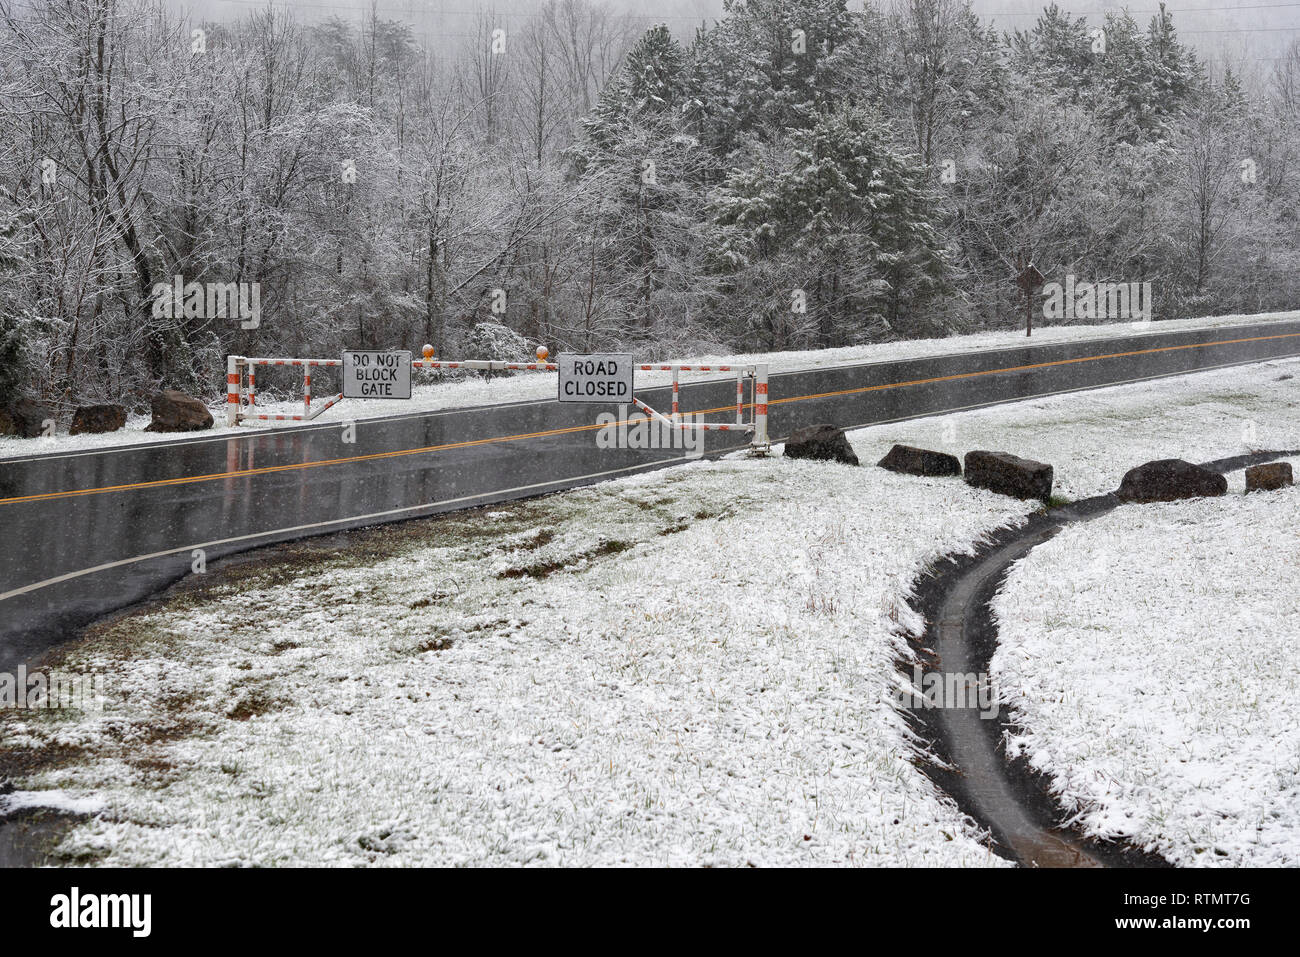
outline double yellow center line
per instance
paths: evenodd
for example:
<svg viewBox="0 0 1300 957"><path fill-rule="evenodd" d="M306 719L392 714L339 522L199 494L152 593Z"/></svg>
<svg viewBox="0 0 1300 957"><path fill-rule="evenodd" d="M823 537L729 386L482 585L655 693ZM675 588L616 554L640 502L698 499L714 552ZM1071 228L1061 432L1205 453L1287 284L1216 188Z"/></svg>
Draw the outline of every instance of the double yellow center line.
<svg viewBox="0 0 1300 957"><path fill-rule="evenodd" d="M0 499L0 505L47 501L69 497L94 495L114 492L164 487L386 459L483 445L532 439L588 431L604 427L594 423L577 426L464 441L423 447L280 465L236 470L94 488L44 493ZM859 387L841 390L770 399L768 405L776 405L967 379L997 374L1028 371L1080 363L1202 348L1300 337L1299 332L1152 348L1065 359ZM712 414L735 409L735 404L698 411L694 414ZM239 441L241 437L232 436L232 441Z"/></svg>

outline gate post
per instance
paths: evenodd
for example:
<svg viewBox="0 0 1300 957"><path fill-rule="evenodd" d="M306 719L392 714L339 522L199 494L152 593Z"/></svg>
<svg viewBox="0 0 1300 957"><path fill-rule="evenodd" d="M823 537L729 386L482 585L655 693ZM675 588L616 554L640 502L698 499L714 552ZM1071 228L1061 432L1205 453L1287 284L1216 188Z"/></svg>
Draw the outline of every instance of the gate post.
<svg viewBox="0 0 1300 957"><path fill-rule="evenodd" d="M242 357L230 355L227 361L227 425L232 427L237 425L240 399L239 392L239 362Z"/></svg>
<svg viewBox="0 0 1300 957"><path fill-rule="evenodd" d="M754 451L761 454L766 454L770 447L767 424L768 412L768 364L755 364L754 429L754 433L752 443Z"/></svg>

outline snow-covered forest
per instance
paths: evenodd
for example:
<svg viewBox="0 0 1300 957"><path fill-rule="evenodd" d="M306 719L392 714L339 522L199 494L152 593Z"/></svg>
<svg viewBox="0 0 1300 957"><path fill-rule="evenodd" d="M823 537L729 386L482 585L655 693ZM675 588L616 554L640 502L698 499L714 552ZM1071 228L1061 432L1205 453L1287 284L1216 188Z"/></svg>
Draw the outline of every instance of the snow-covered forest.
<svg viewBox="0 0 1300 957"><path fill-rule="evenodd" d="M23 393L59 405L106 398L138 406L161 385L212 397L224 389L225 354L336 356L342 348L436 348L444 357L472 351L493 322L555 350L621 349L648 356L833 346L1007 326L1024 320L1011 277L1029 259L1049 278L1152 283L1156 319L1293 307L1300 303L1300 42L1257 83L1244 84L1235 70L1208 69L1179 37L1172 17L1083 19L1050 7L1024 32L995 32L959 0L903 0L881 7L842 0L728 0L721 20L688 34L628 17L593 0L551 0L533 16L499 21L484 10L454 56L424 48L409 25L381 15L304 24L285 6L251 6L237 22L191 22L151 0L0 0L0 405ZM159 285L182 282L258 284L261 323L156 307Z"/></svg>

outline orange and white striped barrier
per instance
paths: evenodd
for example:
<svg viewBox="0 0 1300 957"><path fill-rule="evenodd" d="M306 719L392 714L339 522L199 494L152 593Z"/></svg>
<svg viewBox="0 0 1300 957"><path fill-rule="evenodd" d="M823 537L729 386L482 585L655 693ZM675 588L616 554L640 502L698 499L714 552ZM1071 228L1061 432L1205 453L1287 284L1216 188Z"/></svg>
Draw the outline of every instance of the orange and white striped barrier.
<svg viewBox="0 0 1300 957"><path fill-rule="evenodd" d="M313 409L311 374L313 368L340 368L343 364L341 359L243 357L231 355L227 362L227 424L233 426L244 420L271 421L310 421L344 399L341 393ZM257 367L299 367L303 369L303 410L297 414L256 413L256 371ZM558 365L544 361L532 362L513 362L484 360L440 361L425 359L411 361L412 369L457 369L487 371L558 371Z"/></svg>
<svg viewBox="0 0 1300 957"><path fill-rule="evenodd" d="M726 365L707 365L661 363L636 365L639 371L671 371L671 414L667 417L634 397L633 403L652 418L671 428L710 431L741 431L751 433L751 449L764 454L770 449L767 428L768 368L766 364ZM325 402L312 407L312 370L316 368L340 368L343 364L342 359L244 357L232 355L227 359L227 425L236 426L242 421L310 421L343 400L342 392ZM680 376L681 372L727 372L735 374L735 423L683 422L680 409ZM301 414L256 412L256 370L260 367L290 367L303 369L303 404ZM425 347L423 359L410 362L413 369L438 370L515 371L557 372L558 364L545 361L548 354L545 349L539 349L537 362L515 362L488 360L434 361L432 347ZM750 402L745 402L745 385L747 378L752 386ZM747 406L753 413L746 423L744 413Z"/></svg>
<svg viewBox="0 0 1300 957"><path fill-rule="evenodd" d="M633 398L633 405L665 427L683 430L720 431L725 432L738 431L751 433L751 450L764 455L770 448L767 430L767 414L768 370L766 364L727 365L663 364L642 364L635 367L642 371L668 371L672 373L670 414L666 416L639 399ZM682 422L680 407L680 376L681 372L734 372L736 385L735 423ZM752 398L748 405L753 411L751 422L745 422L745 382L747 378L752 382Z"/></svg>
<svg viewBox="0 0 1300 957"><path fill-rule="evenodd" d="M227 425L233 426L244 420L279 421L307 421L313 419L343 399L342 394L336 395L327 402L312 409L311 370L318 367L338 367L342 365L342 359L269 358L229 356L227 362ZM260 367L278 366L301 367L303 371L303 410L301 414L255 413L256 401L256 368Z"/></svg>

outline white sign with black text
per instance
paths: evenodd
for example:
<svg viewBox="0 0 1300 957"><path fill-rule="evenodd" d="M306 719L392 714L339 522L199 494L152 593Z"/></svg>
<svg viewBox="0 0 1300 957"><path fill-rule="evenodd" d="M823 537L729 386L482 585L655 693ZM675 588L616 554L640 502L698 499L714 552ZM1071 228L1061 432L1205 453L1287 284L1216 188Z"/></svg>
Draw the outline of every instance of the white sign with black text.
<svg viewBox="0 0 1300 957"><path fill-rule="evenodd" d="M631 354L561 354L558 358L559 392L557 399L561 402L610 403L631 403L634 393L634 364Z"/></svg>
<svg viewBox="0 0 1300 957"><path fill-rule="evenodd" d="M401 352L345 351L343 355L342 392L344 398L397 399L411 399L411 355L409 351Z"/></svg>

